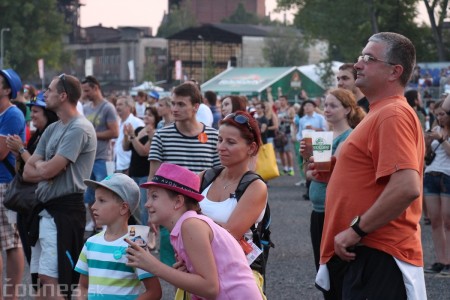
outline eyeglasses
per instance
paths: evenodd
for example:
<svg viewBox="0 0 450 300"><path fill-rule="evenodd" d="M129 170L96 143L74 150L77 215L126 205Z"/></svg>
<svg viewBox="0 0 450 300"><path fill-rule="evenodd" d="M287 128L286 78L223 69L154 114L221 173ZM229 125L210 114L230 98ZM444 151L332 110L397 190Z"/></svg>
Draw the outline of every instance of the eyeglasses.
<svg viewBox="0 0 450 300"><path fill-rule="evenodd" d="M367 54L363 55L358 57L358 62L360 62L362 61L367 64L367 63L372 62L380 62L385 63L391 65L396 65L396 64L376 58Z"/></svg>
<svg viewBox="0 0 450 300"><path fill-rule="evenodd" d="M228 119L232 119L233 120L237 123L241 125L247 125L247 126L251 132L254 129L250 126L249 119L244 115L233 113L229 114L224 118L224 120Z"/></svg>
<svg viewBox="0 0 450 300"><path fill-rule="evenodd" d="M66 82L65 75L63 72L60 76L59 74L59 79L61 80L63 87L65 93L67 94L67 90L65 82Z"/></svg>

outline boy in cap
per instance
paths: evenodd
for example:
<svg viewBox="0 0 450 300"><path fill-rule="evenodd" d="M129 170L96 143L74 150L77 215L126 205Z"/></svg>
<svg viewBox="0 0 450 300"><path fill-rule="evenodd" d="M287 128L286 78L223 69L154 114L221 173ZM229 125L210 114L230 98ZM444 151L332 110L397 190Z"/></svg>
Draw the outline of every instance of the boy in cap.
<svg viewBox="0 0 450 300"><path fill-rule="evenodd" d="M128 236L128 220L139 204L139 188L135 182L125 174L116 173L99 182L91 180L84 180L85 184L95 190L95 201L92 207L93 215L98 225L106 225L107 229L89 238L84 245L75 269L80 274L79 289L79 299L93 298L99 297L119 299L160 299L162 294L159 279L153 275L140 269L126 266L126 250L128 245L123 239ZM140 280L144 284L146 291L140 295Z"/></svg>

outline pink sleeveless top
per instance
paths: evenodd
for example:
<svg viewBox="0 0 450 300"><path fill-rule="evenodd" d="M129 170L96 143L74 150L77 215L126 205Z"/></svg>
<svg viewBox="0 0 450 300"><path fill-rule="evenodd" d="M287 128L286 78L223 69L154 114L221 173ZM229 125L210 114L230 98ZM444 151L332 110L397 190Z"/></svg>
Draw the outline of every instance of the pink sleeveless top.
<svg viewBox="0 0 450 300"><path fill-rule="evenodd" d="M204 221L209 225L213 233L214 237L211 244L218 272L220 291L217 300L234 300L243 299L250 300L262 299L261 295L242 249L233 236L227 231L215 223L209 218L203 215L199 215L194 211L186 211L177 222L170 235L170 240L173 247L179 258L183 260L187 268L190 273L196 273L185 250L181 234L181 226L184 221L189 218L196 218ZM192 299L205 299L197 296L192 295Z"/></svg>

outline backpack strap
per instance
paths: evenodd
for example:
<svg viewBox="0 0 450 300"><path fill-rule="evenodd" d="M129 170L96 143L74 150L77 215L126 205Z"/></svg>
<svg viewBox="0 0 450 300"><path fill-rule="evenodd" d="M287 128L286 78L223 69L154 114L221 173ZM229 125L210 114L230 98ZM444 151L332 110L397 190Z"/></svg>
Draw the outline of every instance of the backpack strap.
<svg viewBox="0 0 450 300"><path fill-rule="evenodd" d="M15 170L14 166L12 166L12 165L8 160L8 155L0 162L4 162L3 163L8 170L11 174L14 177L16 173Z"/></svg>
<svg viewBox="0 0 450 300"><path fill-rule="evenodd" d="M217 166L206 170L203 175L200 188L200 194L204 190L217 178L224 168L223 166Z"/></svg>
<svg viewBox="0 0 450 300"><path fill-rule="evenodd" d="M259 179L264 180L259 175L251 171L247 171L242 177L239 183L235 192L235 195L238 202L240 198L242 196L249 185L254 181Z"/></svg>

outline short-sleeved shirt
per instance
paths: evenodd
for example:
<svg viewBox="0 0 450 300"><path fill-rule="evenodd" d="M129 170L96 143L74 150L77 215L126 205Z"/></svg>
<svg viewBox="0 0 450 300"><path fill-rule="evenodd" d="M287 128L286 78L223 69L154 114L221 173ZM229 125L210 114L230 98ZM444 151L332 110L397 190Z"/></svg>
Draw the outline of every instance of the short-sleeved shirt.
<svg viewBox="0 0 450 300"><path fill-rule="evenodd" d="M41 138L34 154L43 157L43 161L48 161L56 155L59 155L66 158L69 162L65 170L62 171L52 179L39 182L36 192L37 198L42 202L71 193L81 193L85 191L86 187L82 180L90 177L95 157L97 141L95 131L91 123L83 116L73 117L66 125L60 120L48 126Z"/></svg>
<svg viewBox="0 0 450 300"><path fill-rule="evenodd" d="M23 141L25 138L25 119L23 113L15 106L11 106L4 111L4 112L0 114L0 136L4 136L5 138L9 135L19 135ZM0 183L8 183L12 181L13 176L2 161L0 161ZM15 165L15 157L10 151L6 157L6 158L10 165L14 167Z"/></svg>
<svg viewBox="0 0 450 300"><path fill-rule="evenodd" d="M166 162L179 165L187 168L193 172L198 173L204 170L215 166L219 166L220 162L217 151L218 133L214 128L204 125L202 133L197 136L187 136L179 133L175 123L171 125L158 130L155 134L152 141L149 156L149 161L153 160L161 162ZM206 141L204 138L206 134Z"/></svg>
<svg viewBox="0 0 450 300"><path fill-rule="evenodd" d="M91 237L86 242L79 257L78 261L75 267L75 271L89 277L88 295L88 299L96 300L97 299L122 299L126 300L139 298L141 284L140 281L144 279L153 277L154 275L143 270L127 266L126 250L129 246L124 240L128 234L114 241L106 241L104 237L105 231Z"/></svg>
<svg viewBox="0 0 450 300"><path fill-rule="evenodd" d="M296 137L298 141L302 140L302 130L306 129L306 126L309 125L316 128L320 128L324 131L328 129L328 125L323 115L320 114L316 112L313 112L312 116L305 115L299 119L298 126L298 131Z"/></svg>
<svg viewBox="0 0 450 300"><path fill-rule="evenodd" d="M362 215L374 204L389 182L389 176L400 170L410 169L416 171L422 179L423 175L424 139L420 123L415 112L408 104L403 96L395 96L383 99L370 104L370 112L354 130L341 147L339 156L327 188L327 194L325 208L325 220L322 238L321 251L321 264L326 263L334 254L334 239L337 234L349 228L350 223L354 217ZM389 254L402 261L418 266L423 266L421 239L419 222L422 210L422 187L420 196L408 206L400 216L362 238L361 243Z"/></svg>
<svg viewBox="0 0 450 300"><path fill-rule="evenodd" d="M106 100L104 98L101 103L94 108L92 102L86 103L83 107L84 114L87 119L92 123L94 127L96 132L102 132L108 130L108 124L110 124L118 121L115 109L113 105ZM111 145L110 140L98 139L97 144L96 159L111 160Z"/></svg>

